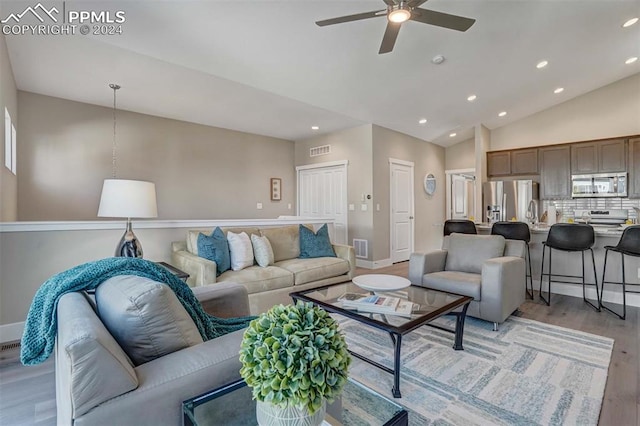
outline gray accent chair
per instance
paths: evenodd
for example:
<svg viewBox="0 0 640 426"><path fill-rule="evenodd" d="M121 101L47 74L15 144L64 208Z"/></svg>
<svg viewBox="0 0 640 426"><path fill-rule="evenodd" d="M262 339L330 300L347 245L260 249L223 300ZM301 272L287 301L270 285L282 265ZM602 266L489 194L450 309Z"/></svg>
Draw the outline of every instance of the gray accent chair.
<svg viewBox="0 0 640 426"><path fill-rule="evenodd" d="M471 235L454 233L444 238L443 249L425 253L413 253L410 258L409 271L409 278L412 284L473 297L468 309L467 315L495 323L494 330L525 301L525 247L523 241L508 240L498 235Z"/></svg>
<svg viewBox="0 0 640 426"><path fill-rule="evenodd" d="M118 343L97 314L94 299L82 292L72 292L61 297L57 306L58 328L55 355L57 425L180 425L182 421L181 403L185 400L239 379L240 362L238 354L243 333L243 329L214 339L192 345L136 366ZM191 289L208 313L221 317L249 316L249 302L245 286L233 283L220 283ZM168 307L154 306L149 309L166 311Z"/></svg>

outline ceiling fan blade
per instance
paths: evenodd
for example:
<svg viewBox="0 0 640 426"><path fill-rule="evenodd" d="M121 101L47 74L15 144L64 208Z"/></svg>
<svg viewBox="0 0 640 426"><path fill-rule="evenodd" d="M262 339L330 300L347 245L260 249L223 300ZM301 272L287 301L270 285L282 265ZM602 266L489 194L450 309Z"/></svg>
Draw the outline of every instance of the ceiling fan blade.
<svg viewBox="0 0 640 426"><path fill-rule="evenodd" d="M388 20L387 25L380 48L379 53L380 54L388 53L392 51L394 47L401 25L401 23L393 23Z"/></svg>
<svg viewBox="0 0 640 426"><path fill-rule="evenodd" d="M475 19L468 18L424 9L417 8L412 10L411 20L432 25L464 32L470 28L475 23Z"/></svg>
<svg viewBox="0 0 640 426"><path fill-rule="evenodd" d="M389 6L395 6L396 4L397 3L393 0L382 0Z"/></svg>
<svg viewBox="0 0 640 426"><path fill-rule="evenodd" d="M324 26L360 20L382 16L386 16L386 10L378 10L380 11L375 11L356 14L339 17L325 20L316 21L317 26Z"/></svg>

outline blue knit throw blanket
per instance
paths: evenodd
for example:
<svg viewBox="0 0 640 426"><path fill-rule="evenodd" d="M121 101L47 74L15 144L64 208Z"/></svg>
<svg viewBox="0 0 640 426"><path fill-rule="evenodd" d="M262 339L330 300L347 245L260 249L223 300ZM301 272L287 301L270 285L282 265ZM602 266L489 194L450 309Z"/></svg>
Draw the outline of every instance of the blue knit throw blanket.
<svg viewBox="0 0 640 426"><path fill-rule="evenodd" d="M192 318L204 340L209 340L246 327L253 317L245 317L224 319L213 316L206 313L188 285L164 268L152 262L136 258L114 257L83 264L53 276L42 285L35 295L29 310L21 343L21 362L25 365L34 365L44 362L53 352L57 328L57 306L59 298L66 293L93 289L111 277L123 275L136 275L167 284L175 293L181 303Z"/></svg>

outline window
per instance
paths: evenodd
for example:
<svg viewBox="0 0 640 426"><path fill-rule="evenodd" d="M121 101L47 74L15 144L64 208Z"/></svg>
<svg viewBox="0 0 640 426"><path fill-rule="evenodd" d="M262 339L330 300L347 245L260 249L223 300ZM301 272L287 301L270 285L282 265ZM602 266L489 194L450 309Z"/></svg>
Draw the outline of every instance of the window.
<svg viewBox="0 0 640 426"><path fill-rule="evenodd" d="M6 107L5 108L5 166L14 174L16 174L16 150L16 140L17 140L15 127L12 122L10 115Z"/></svg>

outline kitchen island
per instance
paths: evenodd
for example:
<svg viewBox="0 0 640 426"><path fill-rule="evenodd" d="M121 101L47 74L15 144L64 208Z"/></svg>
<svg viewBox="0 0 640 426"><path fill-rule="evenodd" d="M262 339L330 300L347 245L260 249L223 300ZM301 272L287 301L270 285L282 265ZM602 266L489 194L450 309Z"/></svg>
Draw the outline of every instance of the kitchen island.
<svg viewBox="0 0 640 426"><path fill-rule="evenodd" d="M603 227L594 226L595 242L593 247L596 269L598 286L601 288L605 251L604 246L616 246L623 232L622 228L614 229ZM539 288L540 272L542 258L543 243L546 239L550 227L545 224L530 227L531 235L530 249L534 288L537 292ZM570 253L557 250L553 250L553 274L580 275L582 266L580 253ZM607 281L622 281L621 254L610 251L607 262ZM640 258L625 256L625 269L627 284L640 284ZM552 282L552 293L568 295L582 298L582 283L576 278L576 284L571 284ZM607 284L603 297L605 302L621 304L622 300L621 286ZM593 269L589 252L585 252L585 275L587 283L594 283ZM640 294L627 293L627 306L640 306ZM485 223L476 223L476 227L479 234L490 234L492 225ZM587 285L587 298L596 300L595 288ZM548 271L548 249L545 261L545 271ZM547 283L545 276L545 292ZM634 290L640 290L638 285ZM550 301L553 305L553 295ZM573 279L565 279L569 281Z"/></svg>

